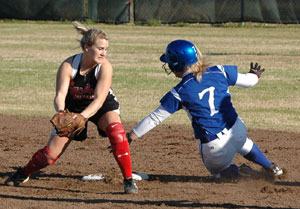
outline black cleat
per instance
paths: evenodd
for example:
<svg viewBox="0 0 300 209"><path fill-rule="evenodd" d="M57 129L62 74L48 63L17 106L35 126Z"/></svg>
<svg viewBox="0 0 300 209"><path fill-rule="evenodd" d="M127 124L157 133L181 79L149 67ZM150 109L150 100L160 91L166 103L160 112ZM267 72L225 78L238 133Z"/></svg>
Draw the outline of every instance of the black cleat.
<svg viewBox="0 0 300 209"><path fill-rule="evenodd" d="M18 186L23 183L27 182L29 180L29 176L25 175L23 172L23 167L22 169L21 167L17 169L5 182L6 185L11 186Z"/></svg>
<svg viewBox="0 0 300 209"><path fill-rule="evenodd" d="M136 193L138 192L138 188L135 183L133 179L131 178L126 178L128 179L124 179L123 185L124 183L124 189L125 193L129 194L130 193Z"/></svg>

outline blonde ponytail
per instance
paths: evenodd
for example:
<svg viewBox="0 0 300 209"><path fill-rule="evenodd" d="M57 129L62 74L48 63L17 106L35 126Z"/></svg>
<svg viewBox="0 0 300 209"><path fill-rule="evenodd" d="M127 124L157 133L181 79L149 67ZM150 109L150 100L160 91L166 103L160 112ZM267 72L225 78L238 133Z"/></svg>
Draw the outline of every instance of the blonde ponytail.
<svg viewBox="0 0 300 209"><path fill-rule="evenodd" d="M192 72L196 77L197 81L199 81L199 83L202 79L202 75L206 72L206 70L210 65L207 61L207 59L203 57L203 56L199 49L195 46L195 47L197 51L197 55L198 61L194 64L188 67L188 70Z"/></svg>
<svg viewBox="0 0 300 209"><path fill-rule="evenodd" d="M80 34L84 35L88 30L88 28L84 25L76 21L73 21L72 23L75 28Z"/></svg>
<svg viewBox="0 0 300 209"><path fill-rule="evenodd" d="M88 28L84 25L76 21L73 21L72 23L74 27L78 32L79 33L83 35L82 39L80 40L79 40L82 50L84 50L84 46L86 45L88 46L92 46L97 38L102 39L108 40L108 36L103 30L94 28L90 29Z"/></svg>

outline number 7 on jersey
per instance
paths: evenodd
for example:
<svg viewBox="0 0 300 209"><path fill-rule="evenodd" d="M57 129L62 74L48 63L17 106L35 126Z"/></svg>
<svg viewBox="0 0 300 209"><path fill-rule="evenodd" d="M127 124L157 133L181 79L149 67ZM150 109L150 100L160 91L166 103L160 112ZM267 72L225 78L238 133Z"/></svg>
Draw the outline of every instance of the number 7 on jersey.
<svg viewBox="0 0 300 209"><path fill-rule="evenodd" d="M199 95L199 99L202 100L204 95L204 94L208 93L209 95L208 103L210 108L210 116L212 116L217 113L219 112L219 111L215 109L214 100L214 93L215 87L210 87L203 90L203 91L198 94Z"/></svg>

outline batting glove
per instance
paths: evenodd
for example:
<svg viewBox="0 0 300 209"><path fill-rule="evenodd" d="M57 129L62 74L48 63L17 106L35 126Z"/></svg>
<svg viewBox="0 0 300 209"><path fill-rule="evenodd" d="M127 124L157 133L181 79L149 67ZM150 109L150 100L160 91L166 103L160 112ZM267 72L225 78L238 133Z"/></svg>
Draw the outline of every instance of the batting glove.
<svg viewBox="0 0 300 209"><path fill-rule="evenodd" d="M261 66L257 63L256 62L254 66L252 61L250 65L250 69L249 73L252 73L257 75L259 79L261 76L261 75L265 70L266 69L261 69Z"/></svg>

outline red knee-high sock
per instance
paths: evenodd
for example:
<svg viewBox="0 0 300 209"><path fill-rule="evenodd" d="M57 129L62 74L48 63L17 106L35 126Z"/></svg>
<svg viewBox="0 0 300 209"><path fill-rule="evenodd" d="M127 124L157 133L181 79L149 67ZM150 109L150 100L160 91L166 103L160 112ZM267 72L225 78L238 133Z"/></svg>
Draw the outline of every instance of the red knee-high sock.
<svg viewBox="0 0 300 209"><path fill-rule="evenodd" d="M122 124L117 122L114 122L109 125L106 129L106 133L110 140L111 145L113 154L121 170L122 174L124 178L131 178L132 176L132 172L131 161L129 145L126 136L126 132L124 129Z"/></svg>
<svg viewBox="0 0 300 209"><path fill-rule="evenodd" d="M30 176L32 173L44 168L49 165L53 165L56 161L58 158L57 156L54 160L50 158L49 157L50 151L48 147L47 146L42 149L38 150L32 157L26 166L23 168L24 174Z"/></svg>

